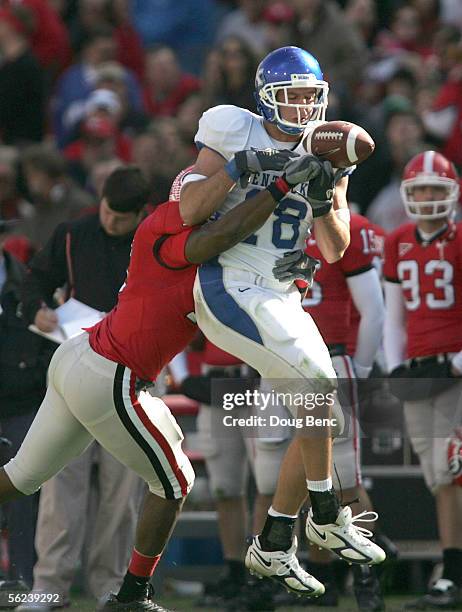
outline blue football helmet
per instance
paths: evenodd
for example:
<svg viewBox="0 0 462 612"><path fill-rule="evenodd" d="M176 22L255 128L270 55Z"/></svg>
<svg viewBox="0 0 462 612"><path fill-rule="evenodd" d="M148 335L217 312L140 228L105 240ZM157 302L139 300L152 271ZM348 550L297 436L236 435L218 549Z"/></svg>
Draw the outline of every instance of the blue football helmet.
<svg viewBox="0 0 462 612"><path fill-rule="evenodd" d="M255 94L258 112L269 122L276 124L282 132L293 135L301 134L309 121L324 121L327 107L328 83L323 80L323 74L317 60L309 52L294 46L288 46L277 49L269 54L262 60L257 69L255 83ZM288 90L292 88L308 88L316 90L314 104L291 104L288 99ZM281 106L292 106L297 108L297 121L289 121L281 117ZM307 118L302 118L301 111L306 108L310 109L311 113ZM277 93L283 91L282 100L277 100Z"/></svg>

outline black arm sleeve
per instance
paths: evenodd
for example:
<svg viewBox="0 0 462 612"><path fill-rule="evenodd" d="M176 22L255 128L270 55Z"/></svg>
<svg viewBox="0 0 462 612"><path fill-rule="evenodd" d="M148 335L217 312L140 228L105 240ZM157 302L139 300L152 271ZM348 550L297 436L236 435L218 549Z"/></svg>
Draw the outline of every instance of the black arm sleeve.
<svg viewBox="0 0 462 612"><path fill-rule="evenodd" d="M22 305L22 315L28 324L33 323L36 314L44 302L49 306L53 308L53 295L57 288L62 287L68 279L66 252L66 236L68 232L67 223L58 225L48 242L33 258L29 264L28 273L23 284L21 293Z"/></svg>

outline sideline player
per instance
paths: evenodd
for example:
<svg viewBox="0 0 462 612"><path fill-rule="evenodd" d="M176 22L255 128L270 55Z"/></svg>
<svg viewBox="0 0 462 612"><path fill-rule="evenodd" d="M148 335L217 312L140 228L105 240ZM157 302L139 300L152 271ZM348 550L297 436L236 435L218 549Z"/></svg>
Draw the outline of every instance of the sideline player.
<svg viewBox="0 0 462 612"><path fill-rule="evenodd" d="M385 260L384 264L386 311L384 345L387 364L393 381L399 395L404 401L404 415L412 446L418 456L427 486L435 497L440 544L443 551L443 575L421 599L407 606L412 609L433 609L454 608L461 600L462 574L462 489L454 483L448 468L446 439L451 436L454 428L462 423L462 382L452 378L462 376L462 225L452 221L459 194L458 177L453 165L442 155L433 151L427 151L414 157L405 167L401 188L405 209L412 222L401 226L388 236L385 242ZM430 378L434 389L428 388Z"/></svg>
<svg viewBox="0 0 462 612"><path fill-rule="evenodd" d="M61 345L51 361L47 394L18 453L0 472L0 502L35 492L43 482L58 472L68 461L82 452L94 438L120 461L132 469L148 483L150 491L146 496L138 524L135 545L127 574L117 596L112 594L103 606L103 610L151 610L160 612L164 609L154 603L148 583L173 528L184 499L195 480L193 470L181 447L183 436L174 418L161 400L139 390L155 379L163 366L190 341L196 330L192 289L197 264L210 259L252 233L269 217L277 202L270 189L266 189L252 202L245 202L215 222L199 227L185 228L179 213L178 202L169 202L159 206L140 226L135 236L127 278L116 307L96 326ZM299 160L290 163L287 153L243 151L235 156L243 174L262 166L286 169L289 177L294 163L301 181L320 170L322 164L311 156L304 156L305 171L300 173Z"/></svg>
<svg viewBox="0 0 462 612"><path fill-rule="evenodd" d="M317 61L312 55L296 47L283 47L272 52L259 64L256 76L256 96L259 115L234 106L218 106L204 112L195 139L200 151L192 172L184 178L180 201L180 211L185 223L200 223L215 211L224 212L246 197L251 202L273 178L280 203L271 218L252 236L199 270L195 285L196 314L199 326L211 342L255 368L263 378L270 379L278 393L333 392L335 375L328 351L312 319L302 309L298 292L292 282L280 283L274 280L272 272L276 259L285 252L302 248L314 220L319 247L327 261L334 262L342 256L349 242L349 213L346 200L347 177L342 177L334 188L334 175L326 170L309 183L295 188L281 173L255 172L246 188L238 184L233 159L234 151L251 146L261 149L268 146L302 151L301 139L305 129L325 119L328 87ZM290 489L291 471L303 460L312 507L307 523L308 538L357 563L380 563L386 554L357 529L349 507L341 508L332 486L331 467L332 438L329 431L325 431L294 439L285 456L275 496L261 537L254 538L246 557L247 566L253 571L272 578L298 594L317 595L324 593L324 586L300 567L295 555L297 546L293 531L300 505L307 492ZM323 417L330 417L330 407L323 406ZM336 409L334 420L339 423L342 417Z"/></svg>

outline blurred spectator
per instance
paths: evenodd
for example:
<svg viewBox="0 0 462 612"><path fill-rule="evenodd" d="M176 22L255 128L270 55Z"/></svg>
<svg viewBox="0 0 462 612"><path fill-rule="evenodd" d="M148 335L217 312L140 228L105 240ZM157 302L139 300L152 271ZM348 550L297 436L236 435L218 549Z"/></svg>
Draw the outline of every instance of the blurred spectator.
<svg viewBox="0 0 462 612"><path fill-rule="evenodd" d="M12 442L10 450L13 455L17 452L33 420L35 413L45 394L47 365L51 354L50 342L28 331L26 324L17 315L20 288L26 274L25 266L5 248L5 243L8 238L8 225L0 217L0 423L2 434ZM30 588L32 584L32 571L36 558L34 544L38 496L34 495L9 502L2 511L8 532L8 545L9 566L7 580L16 581L23 579ZM11 583L9 588L20 589L20 584Z"/></svg>
<svg viewBox="0 0 462 612"><path fill-rule="evenodd" d="M366 47L355 27L346 22L344 15L334 0L289 0L295 11L295 18L293 22L293 43L305 49L314 55L322 67L326 79L334 89L349 92L358 84L362 77L363 68L367 57Z"/></svg>
<svg viewBox="0 0 462 612"><path fill-rule="evenodd" d="M113 92L117 95L121 107L119 121L119 127L121 131L129 135L141 132L147 127L149 119L143 110L133 108L130 101L127 78L127 71L123 66L116 62L107 62L99 66L96 70L95 88L100 89L105 89Z"/></svg>
<svg viewBox="0 0 462 612"><path fill-rule="evenodd" d="M196 133L199 120L203 112L210 105L206 105L203 95L200 93L193 93L184 101L178 109L176 117L178 126L183 140L190 147L191 155L196 155L197 151L194 139Z"/></svg>
<svg viewBox="0 0 462 612"><path fill-rule="evenodd" d="M168 177L171 183L177 174L187 166L189 166L197 155L197 149L194 153L192 158L190 149L182 138L180 128L176 118L166 118L158 119L150 124L150 131L158 135L161 145L161 159L157 166L160 175Z"/></svg>
<svg viewBox="0 0 462 612"><path fill-rule="evenodd" d="M417 12L419 20L421 37L420 43L427 43L432 40L440 24L440 0L410 0L410 4L414 7Z"/></svg>
<svg viewBox="0 0 462 612"><path fill-rule="evenodd" d="M117 157L126 163L132 160L132 142L129 137L121 133L119 126L122 108L117 95L109 90L98 89L92 93L85 105L85 117L80 126L79 138L64 149L64 155L69 163L69 171L72 177L80 184L85 187L87 184L88 176L95 163Z"/></svg>
<svg viewBox="0 0 462 612"><path fill-rule="evenodd" d="M21 19L21 7L2 7L0 13L0 143L9 144L19 144L32 141L39 141L43 138L44 116L44 90L41 70L29 47L27 40L26 25Z"/></svg>
<svg viewBox="0 0 462 612"><path fill-rule="evenodd" d="M291 37L291 24L294 18L294 9L288 4L286 0L278 0L274 1L270 0L263 14L263 18L266 24L266 42L268 50L274 49L292 44Z"/></svg>
<svg viewBox="0 0 462 612"><path fill-rule="evenodd" d="M268 26L264 19L264 12L267 4L267 0L238 0L238 7L226 16L222 20L217 32L216 40L219 44L225 39L229 37L240 37L253 51L258 58L267 53L269 40L268 35Z"/></svg>
<svg viewBox="0 0 462 612"><path fill-rule="evenodd" d="M172 181L167 178L159 177L157 173L159 165L163 156L160 136L155 133L149 131L135 138L133 142L133 163L137 165L141 170L149 186L150 193L149 200L154 203L159 203L167 200Z"/></svg>
<svg viewBox="0 0 462 612"><path fill-rule="evenodd" d="M216 28L216 21L218 14L218 8L215 0L183 0L179 2L175 0L133 0L131 8L135 27L141 36L145 47L150 47L156 44L167 45L176 51L182 68L195 74L200 72L204 56L212 41L212 35Z"/></svg>
<svg viewBox="0 0 462 612"><path fill-rule="evenodd" d="M98 162L92 167L89 179L88 189L93 193L98 201L101 199L104 184L109 175L116 169L124 165L120 159L116 158L111 158L111 159Z"/></svg>
<svg viewBox="0 0 462 612"><path fill-rule="evenodd" d="M372 0L348 0L345 9L345 16L349 23L354 26L356 30L360 35L364 43L369 47L373 45L376 33L377 33L377 14L376 3Z"/></svg>
<svg viewBox="0 0 462 612"><path fill-rule="evenodd" d="M10 220L30 217L33 213L33 206L22 197L17 188L17 174L18 155L14 147L0 147L0 220Z"/></svg>
<svg viewBox="0 0 462 612"><path fill-rule="evenodd" d="M79 50L86 36L95 28L110 26L114 28L113 35L116 48L115 59L131 70L141 79L143 75L144 57L141 38L131 23L131 18L128 0L81 0L78 4L78 12L71 24L71 31L73 48Z"/></svg>
<svg viewBox="0 0 462 612"><path fill-rule="evenodd" d="M419 55L422 59L430 56L432 52L430 41L424 39L421 22L420 23L419 14L415 7L408 5L403 5L396 9L392 17L390 25L390 29L380 32L376 40L376 46L383 56L387 56L391 54L396 54L411 53Z"/></svg>
<svg viewBox="0 0 462 612"><path fill-rule="evenodd" d="M182 71L175 54L173 50L166 46L161 46L149 51L146 56L145 80L143 93L145 109L150 116L173 116L182 102L192 93L200 90L201 85L198 78Z"/></svg>
<svg viewBox="0 0 462 612"><path fill-rule="evenodd" d="M413 72L405 68L398 68L387 81L381 84L381 95L379 101L371 106L369 110L362 108L360 103L357 121L369 131L379 146L384 137L386 120L390 110L397 109L410 110L415 104L415 99L418 81Z"/></svg>
<svg viewBox="0 0 462 612"><path fill-rule="evenodd" d="M46 0L21 0L21 7L29 12L30 21L29 34L29 38L32 50L42 67L46 70L47 76L47 84L50 85L54 79L71 61L71 50L69 36L68 32L60 16ZM14 5L14 0L10 0L11 4Z"/></svg>
<svg viewBox="0 0 462 612"><path fill-rule="evenodd" d="M440 32L439 42L443 44L439 47L440 67L446 72L446 79L436 93L431 108L422 110L422 118L427 132L436 139L440 146L441 153L448 158L458 166L462 168L462 50L461 33L448 30Z"/></svg>
<svg viewBox="0 0 462 612"><path fill-rule="evenodd" d="M236 36L231 36L223 40L218 50L218 59L217 70L212 74L208 74L203 86L206 107L222 104L232 104L255 112L254 85L254 77L258 63L252 50L244 40Z"/></svg>
<svg viewBox="0 0 462 612"><path fill-rule="evenodd" d="M179 171L191 164L197 155L182 139L179 124L171 118L163 118L152 123L147 133L141 135L134 139L133 148L133 161L141 170L150 187L150 201L154 204L166 201L168 198L172 182Z"/></svg>
<svg viewBox="0 0 462 612"><path fill-rule="evenodd" d="M410 158L429 147L424 143L424 130L419 118L412 110L406 111L398 110L389 114L386 126L386 153L388 160L384 158L381 164L381 174L387 178L389 182L376 196L367 210L367 215L370 220L380 226L388 233L408 220L400 194L400 183L403 169ZM370 179L374 178L372 173Z"/></svg>
<svg viewBox="0 0 462 612"><path fill-rule="evenodd" d="M49 148L45 145L35 145L25 150L22 160L23 170L31 200L34 205L31 216L21 221L18 230L29 238L35 247L43 246L58 224L80 216L84 210L93 204L91 196L76 186L70 178L67 172L66 162L58 152Z"/></svg>
<svg viewBox="0 0 462 612"><path fill-rule="evenodd" d="M100 27L89 34L83 43L79 62L67 69L58 82L53 101L52 110L54 135L60 148L69 142L70 136L83 115L85 102L95 86L96 74L96 68L105 62L115 60L116 47L113 37L112 28ZM131 107L138 110L142 109L141 92L140 87L135 76L128 70L126 73L129 98Z"/></svg>
<svg viewBox="0 0 462 612"><path fill-rule="evenodd" d="M145 60L141 37L133 26L130 10L130 4L129 0L106 0L106 11L108 14L110 23L114 26L114 34L117 46L117 53L116 57L117 61L133 71L141 81L144 74L144 64Z"/></svg>

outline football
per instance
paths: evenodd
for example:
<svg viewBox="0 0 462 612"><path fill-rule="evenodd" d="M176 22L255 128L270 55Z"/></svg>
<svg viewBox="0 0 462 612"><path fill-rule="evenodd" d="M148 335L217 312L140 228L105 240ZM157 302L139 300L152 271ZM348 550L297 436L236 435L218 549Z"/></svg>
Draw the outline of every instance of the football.
<svg viewBox="0 0 462 612"><path fill-rule="evenodd" d="M375 144L370 135L361 127L355 124L344 121L331 121L318 126L312 130L304 137L302 142L304 147L307 152L321 158L330 161L335 168L345 168L362 162L370 156L374 150Z"/></svg>

